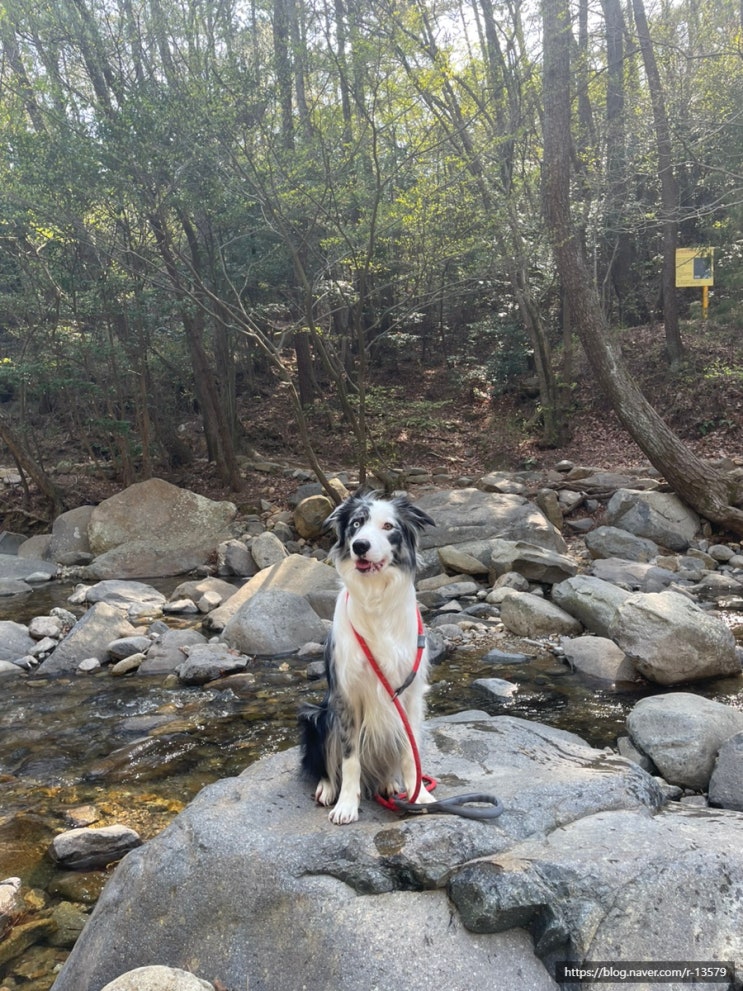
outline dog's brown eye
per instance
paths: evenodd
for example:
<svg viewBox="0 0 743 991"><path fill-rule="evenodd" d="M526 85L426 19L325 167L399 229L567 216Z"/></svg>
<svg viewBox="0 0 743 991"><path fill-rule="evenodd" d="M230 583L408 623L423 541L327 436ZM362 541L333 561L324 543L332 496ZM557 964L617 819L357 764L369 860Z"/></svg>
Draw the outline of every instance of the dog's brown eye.
<svg viewBox="0 0 743 991"><path fill-rule="evenodd" d="M383 524L383 529L387 531L393 530L395 525L389 522L387 522Z"/></svg>

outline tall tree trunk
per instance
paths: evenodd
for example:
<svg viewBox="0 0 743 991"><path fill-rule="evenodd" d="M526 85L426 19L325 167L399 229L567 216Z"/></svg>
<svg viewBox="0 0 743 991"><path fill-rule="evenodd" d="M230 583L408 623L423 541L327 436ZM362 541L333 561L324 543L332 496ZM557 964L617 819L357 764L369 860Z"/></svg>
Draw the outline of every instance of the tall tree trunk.
<svg viewBox="0 0 743 991"><path fill-rule="evenodd" d="M663 243L663 259L662 292L667 355L671 365L678 364L683 356L683 347L679 328L675 278L675 257L678 239L678 223L679 189L673 166L672 143L663 90L648 26L643 0L632 0L632 6L647 79L652 107L658 159L658 171L661 188Z"/></svg>
<svg viewBox="0 0 743 991"><path fill-rule="evenodd" d="M736 505L738 498L735 482L704 463L690 451L651 406L626 368L618 351L611 345L603 311L571 216L570 195L570 150L571 138L569 33L570 29L569 0L543 0L544 56L544 201L559 274L571 308L575 329L582 343L597 381L609 399L623 426L680 497L703 516L743 536L743 511Z"/></svg>
<svg viewBox="0 0 743 991"><path fill-rule="evenodd" d="M625 26L621 0L602 0L606 38L607 58L606 123L607 198L604 228L604 245L607 286L605 304L607 311L611 312L610 297L612 289L619 304L619 318L633 323L640 315L635 304L629 305L627 298L631 288L632 243L622 219L628 194L626 149L625 100Z"/></svg>

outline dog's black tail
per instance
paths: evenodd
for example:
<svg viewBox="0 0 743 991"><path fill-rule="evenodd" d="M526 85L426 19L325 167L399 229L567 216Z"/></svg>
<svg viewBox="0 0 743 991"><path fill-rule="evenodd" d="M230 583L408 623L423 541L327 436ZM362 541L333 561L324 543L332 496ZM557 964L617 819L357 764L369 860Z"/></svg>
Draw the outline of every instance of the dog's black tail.
<svg viewBox="0 0 743 991"><path fill-rule="evenodd" d="M316 781L327 777L326 742L328 737L331 714L325 699L322 704L318 705L307 703L301 707L298 716L300 729L301 767L304 774Z"/></svg>

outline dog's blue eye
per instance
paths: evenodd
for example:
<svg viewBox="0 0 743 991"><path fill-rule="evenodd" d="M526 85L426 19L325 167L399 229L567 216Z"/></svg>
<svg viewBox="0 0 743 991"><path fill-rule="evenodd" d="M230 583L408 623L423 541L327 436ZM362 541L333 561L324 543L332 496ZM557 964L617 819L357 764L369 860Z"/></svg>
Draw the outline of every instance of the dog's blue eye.
<svg viewBox="0 0 743 991"><path fill-rule="evenodd" d="M359 529L361 525L361 521L357 520L354 520L351 524L351 530L355 530Z"/></svg>

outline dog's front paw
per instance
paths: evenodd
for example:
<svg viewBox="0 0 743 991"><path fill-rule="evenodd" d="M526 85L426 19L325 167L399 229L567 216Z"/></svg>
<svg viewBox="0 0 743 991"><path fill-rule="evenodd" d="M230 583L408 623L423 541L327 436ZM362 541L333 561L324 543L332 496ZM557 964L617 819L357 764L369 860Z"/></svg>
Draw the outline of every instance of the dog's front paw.
<svg viewBox="0 0 743 991"><path fill-rule="evenodd" d="M319 804L325 806L330 806L335 802L337 790L328 779L321 779L317 786L315 794L315 801Z"/></svg>
<svg viewBox="0 0 743 991"><path fill-rule="evenodd" d="M329 818L333 823L338 825L347 824L358 820L359 811L357 802L348 802L341 800L335 806L329 814Z"/></svg>
<svg viewBox="0 0 743 991"><path fill-rule="evenodd" d="M426 804L435 802L436 798L422 785L418 794L413 803L414 804Z"/></svg>

